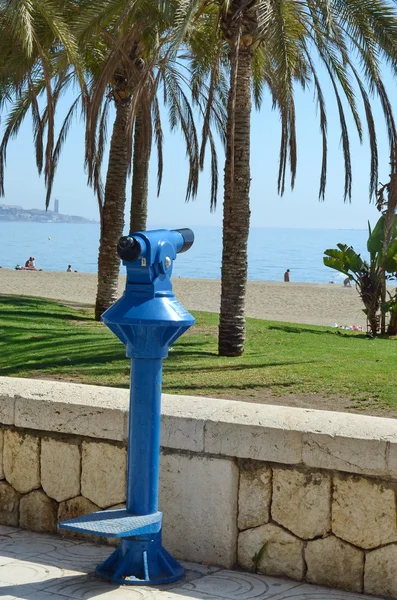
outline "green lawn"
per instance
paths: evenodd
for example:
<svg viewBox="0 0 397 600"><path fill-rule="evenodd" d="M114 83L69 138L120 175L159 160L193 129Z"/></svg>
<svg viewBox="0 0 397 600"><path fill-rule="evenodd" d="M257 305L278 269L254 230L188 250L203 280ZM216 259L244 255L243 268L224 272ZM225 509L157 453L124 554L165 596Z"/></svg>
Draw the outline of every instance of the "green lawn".
<svg viewBox="0 0 397 600"><path fill-rule="evenodd" d="M365 334L341 331L323 327L290 324L247 319L247 350L240 358L222 358L217 356L217 315L209 313L194 313L198 323L176 343L164 364L164 391L172 393L217 396L233 398L245 391L246 395L303 393L329 395L331 408L334 394L354 399L357 405L368 403L387 409L397 409L396 375L397 339L367 339ZM7 296L0 296L0 375L59 379L86 383L124 387L128 387L129 361L125 357L124 347L104 325L93 320L93 310L76 309L43 299Z"/></svg>

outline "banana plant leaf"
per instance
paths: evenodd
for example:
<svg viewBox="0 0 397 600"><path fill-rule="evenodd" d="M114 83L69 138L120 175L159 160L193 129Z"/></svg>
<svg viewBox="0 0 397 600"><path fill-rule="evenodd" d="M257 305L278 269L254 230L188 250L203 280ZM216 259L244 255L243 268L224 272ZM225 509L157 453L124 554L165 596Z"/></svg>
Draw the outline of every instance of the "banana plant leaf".
<svg viewBox="0 0 397 600"><path fill-rule="evenodd" d="M384 239L384 216L380 217L371 233L370 225L369 228L370 234L367 243L367 248L371 255L371 259L376 257L377 253L379 257L378 263L382 260L382 255ZM395 248L393 245L397 240L397 214L394 218L393 229L391 237L392 241L389 250L392 246ZM390 252L388 251L387 255L390 259ZM396 254L395 250L393 254Z"/></svg>
<svg viewBox="0 0 397 600"><path fill-rule="evenodd" d="M349 275L348 270L349 272L349 268L340 260L336 258L328 257L324 257L323 260L324 265L328 267L332 268L346 275Z"/></svg>
<svg viewBox="0 0 397 600"><path fill-rule="evenodd" d="M381 253L383 248L384 234L384 218L382 215L377 222L374 228L370 234L367 243L367 247L368 251L371 255L371 259L375 258L376 254Z"/></svg>
<svg viewBox="0 0 397 600"><path fill-rule="evenodd" d="M344 244L339 243L337 245L339 249L328 249L324 251L325 256L323 260L324 265L330 268L332 268L348 276L355 281L360 272L365 266L365 264L361 258L361 256L355 252L353 248Z"/></svg>

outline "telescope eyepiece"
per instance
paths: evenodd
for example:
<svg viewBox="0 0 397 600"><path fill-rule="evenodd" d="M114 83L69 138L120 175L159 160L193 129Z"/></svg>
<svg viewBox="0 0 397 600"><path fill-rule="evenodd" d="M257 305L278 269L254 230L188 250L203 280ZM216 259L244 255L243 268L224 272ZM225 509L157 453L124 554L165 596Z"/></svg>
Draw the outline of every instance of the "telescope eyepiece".
<svg viewBox="0 0 397 600"><path fill-rule="evenodd" d="M184 240L184 244L182 248L179 251L179 253L185 252L190 249L194 242L194 234L192 230L188 228L183 228L179 229L174 230L178 232L182 235L182 236Z"/></svg>
<svg viewBox="0 0 397 600"><path fill-rule="evenodd" d="M125 261L129 262L133 262L139 258L141 254L141 247L138 241L134 237L130 236L124 236L120 238L117 248L117 252L120 258Z"/></svg>

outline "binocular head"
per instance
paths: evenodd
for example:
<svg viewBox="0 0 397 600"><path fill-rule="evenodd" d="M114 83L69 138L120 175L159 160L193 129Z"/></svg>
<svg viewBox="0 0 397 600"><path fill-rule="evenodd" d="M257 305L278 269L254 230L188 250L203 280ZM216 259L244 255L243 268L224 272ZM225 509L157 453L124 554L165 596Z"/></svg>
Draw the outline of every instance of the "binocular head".
<svg viewBox="0 0 397 600"><path fill-rule="evenodd" d="M171 245L174 249L175 254L185 252L191 247L194 241L194 234L192 230L187 228L172 230L157 230L139 233L121 237L118 244L117 249L118 254L121 259L126 262L134 262L148 253L148 245L153 249L157 246L163 246L164 244ZM149 258L147 255L145 258Z"/></svg>

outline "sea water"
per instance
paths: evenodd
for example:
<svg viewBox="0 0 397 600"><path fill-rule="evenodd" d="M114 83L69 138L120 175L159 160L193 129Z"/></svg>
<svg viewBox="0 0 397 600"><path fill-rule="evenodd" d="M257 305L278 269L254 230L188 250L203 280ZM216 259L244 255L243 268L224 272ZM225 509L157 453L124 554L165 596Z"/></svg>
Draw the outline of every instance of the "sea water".
<svg viewBox="0 0 397 600"><path fill-rule="evenodd" d="M323 265L324 249L336 247L337 243L342 242L352 246L366 258L366 240L369 233L365 230L299 229L252 228L249 237L249 261L248 276L250 280L282 281L285 270L289 267L291 282L313 282L324 283L332 281L339 284L344 277ZM0 266L12 268L18 264L23 265L30 256L35 256L37 268L53 271L66 271L68 265L72 264L72 269L81 272L95 273L97 269L97 260L99 240L99 224L34 223L18 222L0 222ZM194 227L195 242L189 252L180 254L174 266L173 277L204 278L220 278L222 239L221 227ZM239 240L236 238L235 253L239 253Z"/></svg>

